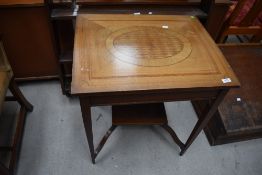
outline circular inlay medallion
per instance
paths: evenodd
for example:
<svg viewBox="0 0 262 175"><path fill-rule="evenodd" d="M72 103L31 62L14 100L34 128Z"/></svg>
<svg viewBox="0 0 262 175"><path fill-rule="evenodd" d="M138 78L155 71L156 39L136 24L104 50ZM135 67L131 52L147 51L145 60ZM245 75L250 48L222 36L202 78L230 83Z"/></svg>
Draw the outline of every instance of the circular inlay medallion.
<svg viewBox="0 0 262 175"><path fill-rule="evenodd" d="M143 27L135 27L125 28L114 32L110 34L106 41L106 46L109 51L118 59L124 62L138 65L143 66L162 66L174 64L181 61L185 59L190 55L191 51L191 45L188 39L176 32L171 29L164 29L160 27L153 27L145 26Z"/></svg>

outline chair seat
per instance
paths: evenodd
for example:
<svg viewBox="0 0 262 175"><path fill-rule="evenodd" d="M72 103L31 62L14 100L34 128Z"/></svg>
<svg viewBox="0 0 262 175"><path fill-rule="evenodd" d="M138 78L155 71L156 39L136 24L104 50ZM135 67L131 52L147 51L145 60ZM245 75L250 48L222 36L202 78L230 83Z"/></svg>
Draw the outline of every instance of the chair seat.
<svg viewBox="0 0 262 175"><path fill-rule="evenodd" d="M12 77L12 72L8 71L5 71L1 72L0 70L0 112L1 114L3 104L7 90L8 89L9 83Z"/></svg>

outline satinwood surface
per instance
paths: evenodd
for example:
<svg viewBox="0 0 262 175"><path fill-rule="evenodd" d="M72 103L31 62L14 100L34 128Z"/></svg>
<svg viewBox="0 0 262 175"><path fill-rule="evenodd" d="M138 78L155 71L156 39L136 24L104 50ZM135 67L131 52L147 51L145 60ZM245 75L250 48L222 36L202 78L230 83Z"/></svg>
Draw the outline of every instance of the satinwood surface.
<svg viewBox="0 0 262 175"><path fill-rule="evenodd" d="M168 89L193 88L218 87L233 87L240 85L230 66L227 62L223 55L197 18L190 16L172 16L150 15L83 15L78 15L76 26L74 50L72 89L73 94L125 91ZM221 81L226 78L230 78L231 82L225 83Z"/></svg>

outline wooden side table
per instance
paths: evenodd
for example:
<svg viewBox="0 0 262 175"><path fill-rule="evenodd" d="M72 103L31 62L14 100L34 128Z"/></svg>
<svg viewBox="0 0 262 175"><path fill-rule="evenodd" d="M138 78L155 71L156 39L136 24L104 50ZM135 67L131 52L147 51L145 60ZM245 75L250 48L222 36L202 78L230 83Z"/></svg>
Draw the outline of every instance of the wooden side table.
<svg viewBox="0 0 262 175"><path fill-rule="evenodd" d="M110 135L117 125L134 124L156 124L160 125L169 132L181 150L180 155L183 155L213 115L222 100L230 88L241 86L223 55L196 17L186 16L130 15L79 15L77 19L74 51L73 70L72 93L80 97L80 102L84 124L89 145L92 161L94 164L96 157ZM168 124L165 114L163 102L186 100L194 101L203 100L209 101L205 107L204 113L196 124L186 143L182 143L173 130ZM112 105L113 115L113 125L106 134L96 149L94 148L91 115L91 106Z"/></svg>

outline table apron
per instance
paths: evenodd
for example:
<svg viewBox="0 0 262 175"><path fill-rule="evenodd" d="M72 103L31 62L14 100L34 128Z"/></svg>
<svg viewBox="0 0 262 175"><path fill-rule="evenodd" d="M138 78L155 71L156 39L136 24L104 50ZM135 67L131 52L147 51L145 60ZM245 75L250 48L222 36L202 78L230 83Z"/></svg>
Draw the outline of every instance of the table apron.
<svg viewBox="0 0 262 175"><path fill-rule="evenodd" d="M170 92L164 92L152 93L148 93L122 94L118 94L112 95L108 94L102 95L88 96L86 95L79 98L83 98L88 99L90 106L112 105L127 104L151 103L160 102L180 101L197 100L201 100L212 99L216 98L221 91L222 90L215 89L217 90L197 91L192 91Z"/></svg>

